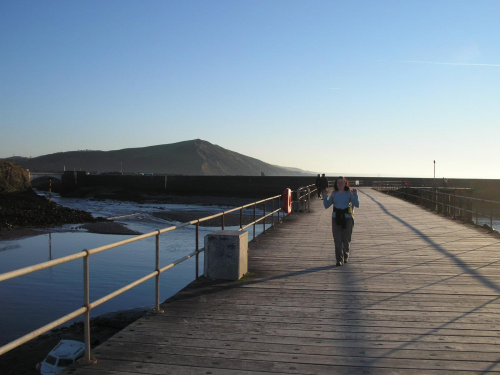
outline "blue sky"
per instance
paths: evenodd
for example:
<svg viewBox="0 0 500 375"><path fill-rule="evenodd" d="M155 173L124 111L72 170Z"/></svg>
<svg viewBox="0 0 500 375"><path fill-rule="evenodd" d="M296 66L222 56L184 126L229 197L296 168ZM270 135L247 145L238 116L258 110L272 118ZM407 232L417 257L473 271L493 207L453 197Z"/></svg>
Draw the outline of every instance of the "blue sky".
<svg viewBox="0 0 500 375"><path fill-rule="evenodd" d="M500 178L500 104L500 0L315 1L243 0L166 1L113 0L99 1L4 1L0 2L0 122L2 130L0 157L41 155L69 150L112 150L172 143L199 138L268 163L328 174L387 176L432 177L436 159L436 178Z"/></svg>

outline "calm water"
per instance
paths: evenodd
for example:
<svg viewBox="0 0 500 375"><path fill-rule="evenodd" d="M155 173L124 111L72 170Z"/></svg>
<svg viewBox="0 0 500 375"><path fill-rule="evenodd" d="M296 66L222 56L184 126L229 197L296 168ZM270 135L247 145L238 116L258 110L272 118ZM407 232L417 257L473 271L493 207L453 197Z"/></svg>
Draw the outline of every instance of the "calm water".
<svg viewBox="0 0 500 375"><path fill-rule="evenodd" d="M74 261L0 283L0 345L13 340L81 307L83 302L83 261L79 259ZM132 236L92 234L79 229L77 225L67 225L50 233L12 241L0 241L0 273L9 271L76 253L84 249L89 249L126 239ZM90 300L94 301L129 283L154 271L155 267L155 237L93 255L90 259ZM113 217L126 215L123 219L117 220L131 229L144 233L178 224L162 220L149 215L153 211L180 210L199 210L221 212L229 207L183 205L141 204L113 201L93 201L78 199L63 199L55 195L53 200L65 206L89 211L95 216ZM153 279L92 310L91 315L96 316L109 312L142 307L155 307L155 280ZM162 235L160 257L162 267L190 253L195 250L195 226L179 229ZM161 301L165 300L195 279L195 260L191 259L162 274L161 279ZM221 227L200 227L200 247L203 246L203 237ZM203 254L200 258L200 274L203 269ZM261 226L257 226L257 235L261 232Z"/></svg>
<svg viewBox="0 0 500 375"><path fill-rule="evenodd" d="M478 218L477 224L480 226L484 224L487 224L489 227L491 223L491 222L490 218ZM492 227L495 231L500 232L500 220L498 219L493 219L492 223ZM475 218L473 218L474 223L476 222Z"/></svg>

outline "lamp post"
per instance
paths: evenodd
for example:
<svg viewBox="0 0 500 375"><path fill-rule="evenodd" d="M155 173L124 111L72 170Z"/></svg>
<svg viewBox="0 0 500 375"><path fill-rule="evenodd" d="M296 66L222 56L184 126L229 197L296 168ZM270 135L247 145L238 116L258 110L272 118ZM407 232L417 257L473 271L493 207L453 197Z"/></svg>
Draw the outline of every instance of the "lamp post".
<svg viewBox="0 0 500 375"><path fill-rule="evenodd" d="M434 183L433 181L434 188L436 188L435 175L435 166L436 162L434 159Z"/></svg>

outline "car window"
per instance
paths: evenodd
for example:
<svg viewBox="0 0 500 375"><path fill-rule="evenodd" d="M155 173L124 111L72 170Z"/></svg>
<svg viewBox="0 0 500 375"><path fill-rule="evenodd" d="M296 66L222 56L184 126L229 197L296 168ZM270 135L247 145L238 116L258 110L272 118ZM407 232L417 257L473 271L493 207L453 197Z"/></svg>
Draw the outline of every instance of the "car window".
<svg viewBox="0 0 500 375"><path fill-rule="evenodd" d="M69 359L60 359L59 362L58 366L61 367L66 367L72 364L73 362L73 360Z"/></svg>
<svg viewBox="0 0 500 375"><path fill-rule="evenodd" d="M57 361L57 358L53 357L55 356L48 355L45 360L45 362L51 365L55 365Z"/></svg>

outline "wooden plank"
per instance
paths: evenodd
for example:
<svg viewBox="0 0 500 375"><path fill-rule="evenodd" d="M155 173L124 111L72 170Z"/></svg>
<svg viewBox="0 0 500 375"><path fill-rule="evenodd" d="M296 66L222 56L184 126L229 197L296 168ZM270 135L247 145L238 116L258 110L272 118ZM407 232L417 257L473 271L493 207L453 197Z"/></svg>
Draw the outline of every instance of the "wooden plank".
<svg viewBox="0 0 500 375"><path fill-rule="evenodd" d="M469 374L500 374L500 240L485 231L445 218L416 206L363 187L360 192L361 208L356 211L350 262L343 267L336 267L331 230L331 211L323 209L320 199L311 201L312 213L291 214L284 223L270 230L249 245L249 274L237 282L207 281L195 282L162 305L166 313L157 315L150 314L131 325L94 350L99 363L94 366L80 366L67 371L73 374L277 374Z"/></svg>

